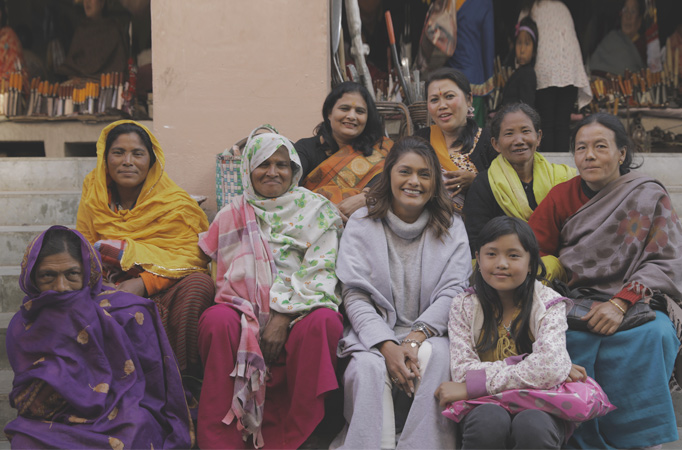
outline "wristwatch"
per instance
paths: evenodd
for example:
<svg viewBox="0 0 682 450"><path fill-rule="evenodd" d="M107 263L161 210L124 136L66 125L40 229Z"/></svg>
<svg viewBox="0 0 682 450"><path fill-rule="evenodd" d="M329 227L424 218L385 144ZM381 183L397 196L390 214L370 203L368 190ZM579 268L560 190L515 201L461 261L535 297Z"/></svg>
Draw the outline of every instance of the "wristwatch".
<svg viewBox="0 0 682 450"><path fill-rule="evenodd" d="M412 331L419 331L423 333L427 339L433 336L433 334L425 323L421 322L415 322L411 328Z"/></svg>

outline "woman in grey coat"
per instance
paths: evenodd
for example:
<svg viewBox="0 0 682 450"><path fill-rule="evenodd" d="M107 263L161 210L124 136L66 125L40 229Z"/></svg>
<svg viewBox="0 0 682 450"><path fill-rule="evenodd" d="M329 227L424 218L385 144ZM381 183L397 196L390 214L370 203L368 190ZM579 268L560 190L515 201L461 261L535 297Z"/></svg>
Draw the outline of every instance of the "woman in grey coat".
<svg viewBox="0 0 682 450"><path fill-rule="evenodd" d="M444 418L434 394L441 382L449 380L449 342L447 336L447 319L452 298L466 288L471 271L471 263L467 237L462 220L455 212L444 188L436 155L429 143L420 138L408 137L398 141L386 159L384 171L368 196L368 207L360 209L351 217L342 236L337 264L337 275L343 283L343 303L349 322L339 346L339 356L350 358L343 379L345 388L344 411L346 426L332 444L332 448L455 448L455 423Z"/></svg>

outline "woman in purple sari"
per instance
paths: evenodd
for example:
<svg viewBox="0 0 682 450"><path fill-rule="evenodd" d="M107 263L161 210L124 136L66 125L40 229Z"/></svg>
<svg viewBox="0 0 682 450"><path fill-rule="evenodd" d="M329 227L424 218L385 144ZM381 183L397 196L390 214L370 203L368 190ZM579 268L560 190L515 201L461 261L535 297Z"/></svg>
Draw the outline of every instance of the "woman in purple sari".
<svg viewBox="0 0 682 450"><path fill-rule="evenodd" d="M176 361L152 301L121 291L103 290L101 261L98 254L79 232L54 225L30 244L23 259L20 286L26 294L21 307L8 326L6 341L8 356L15 375L9 403L18 410L18 417L4 428L13 448L104 448L108 449L151 448L191 448L194 434Z"/></svg>

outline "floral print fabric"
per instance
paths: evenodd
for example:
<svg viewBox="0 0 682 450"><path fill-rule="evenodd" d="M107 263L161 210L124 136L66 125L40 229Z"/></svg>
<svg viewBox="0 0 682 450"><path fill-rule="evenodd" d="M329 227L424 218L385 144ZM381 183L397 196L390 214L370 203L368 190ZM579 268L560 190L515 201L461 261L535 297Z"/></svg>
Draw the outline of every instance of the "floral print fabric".
<svg viewBox="0 0 682 450"><path fill-rule="evenodd" d="M247 145L241 169L245 199L253 208L263 236L269 245L276 268L276 272L270 291L270 308L278 312L290 314L308 312L316 307L323 306L336 310L340 300L335 272L339 240L342 228L342 222L337 211L327 199L297 185L302 172L300 160L291 141L272 132L255 136ZM286 148L295 167L291 185L286 193L276 198L266 199L257 195L251 183L251 172L282 146Z"/></svg>
<svg viewBox="0 0 682 450"><path fill-rule="evenodd" d="M679 269L682 265L682 226L665 189L659 182L643 175L632 172L618 178L602 190L566 221L561 233L560 262L571 272L570 287L590 287L609 294L614 295L624 288L642 290L646 287L655 290L659 290L677 299L682 299L682 273Z"/></svg>
<svg viewBox="0 0 682 450"><path fill-rule="evenodd" d="M297 185L302 172L300 160L289 140L277 134L267 133L255 136L247 142L241 168L243 193L220 211L207 231L199 236L199 247L217 263L217 290L216 303L224 303L241 313L241 336L234 371L231 375L235 377L232 405L222 422L229 424L235 419L244 439L252 435L256 448L264 445L261 429L264 408L267 370L259 343L260 329L266 325L271 309L277 312L298 315L294 323L316 308L324 307L338 311L340 296L337 290L336 259L342 222L336 210L327 199ZM293 176L288 190L277 198L264 198L258 195L252 185L251 172L277 151L281 147L287 148L293 167Z"/></svg>
<svg viewBox="0 0 682 450"><path fill-rule="evenodd" d="M452 380L456 382L466 382L470 398L495 394L512 389L548 389L564 382L571 368L571 361L566 348L565 333L567 329L565 299L551 289L536 281L533 303L530 320L530 330L535 339L532 353L492 362L482 362L475 348L480 336L483 324L483 312L477 295L471 287L453 299L448 325L448 333L450 340L450 351ZM480 392L471 392L470 387L480 388ZM515 361L522 358L520 362Z"/></svg>

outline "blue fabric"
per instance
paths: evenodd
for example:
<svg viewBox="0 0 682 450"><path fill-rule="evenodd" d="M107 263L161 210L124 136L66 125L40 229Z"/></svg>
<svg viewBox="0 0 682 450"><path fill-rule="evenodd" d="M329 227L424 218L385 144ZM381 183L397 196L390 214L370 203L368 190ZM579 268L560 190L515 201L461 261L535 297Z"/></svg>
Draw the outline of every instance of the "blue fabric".
<svg viewBox="0 0 682 450"><path fill-rule="evenodd" d="M678 435L672 401L667 382L671 377L678 348L680 344L670 320L664 313L656 311L656 319L641 326L609 336L604 336L587 332L567 330L567 348L573 363L584 366L588 375L594 378L602 387L611 401L618 409L602 417L583 423L575 432L569 443L569 447L605 449L645 447L678 440Z"/></svg>
<svg viewBox="0 0 682 450"><path fill-rule="evenodd" d="M457 69L464 73L471 84L474 95L482 96L488 94L492 88L491 79L494 73L494 21L492 0L466 0L457 11L457 42L455 52L446 63L447 66Z"/></svg>

